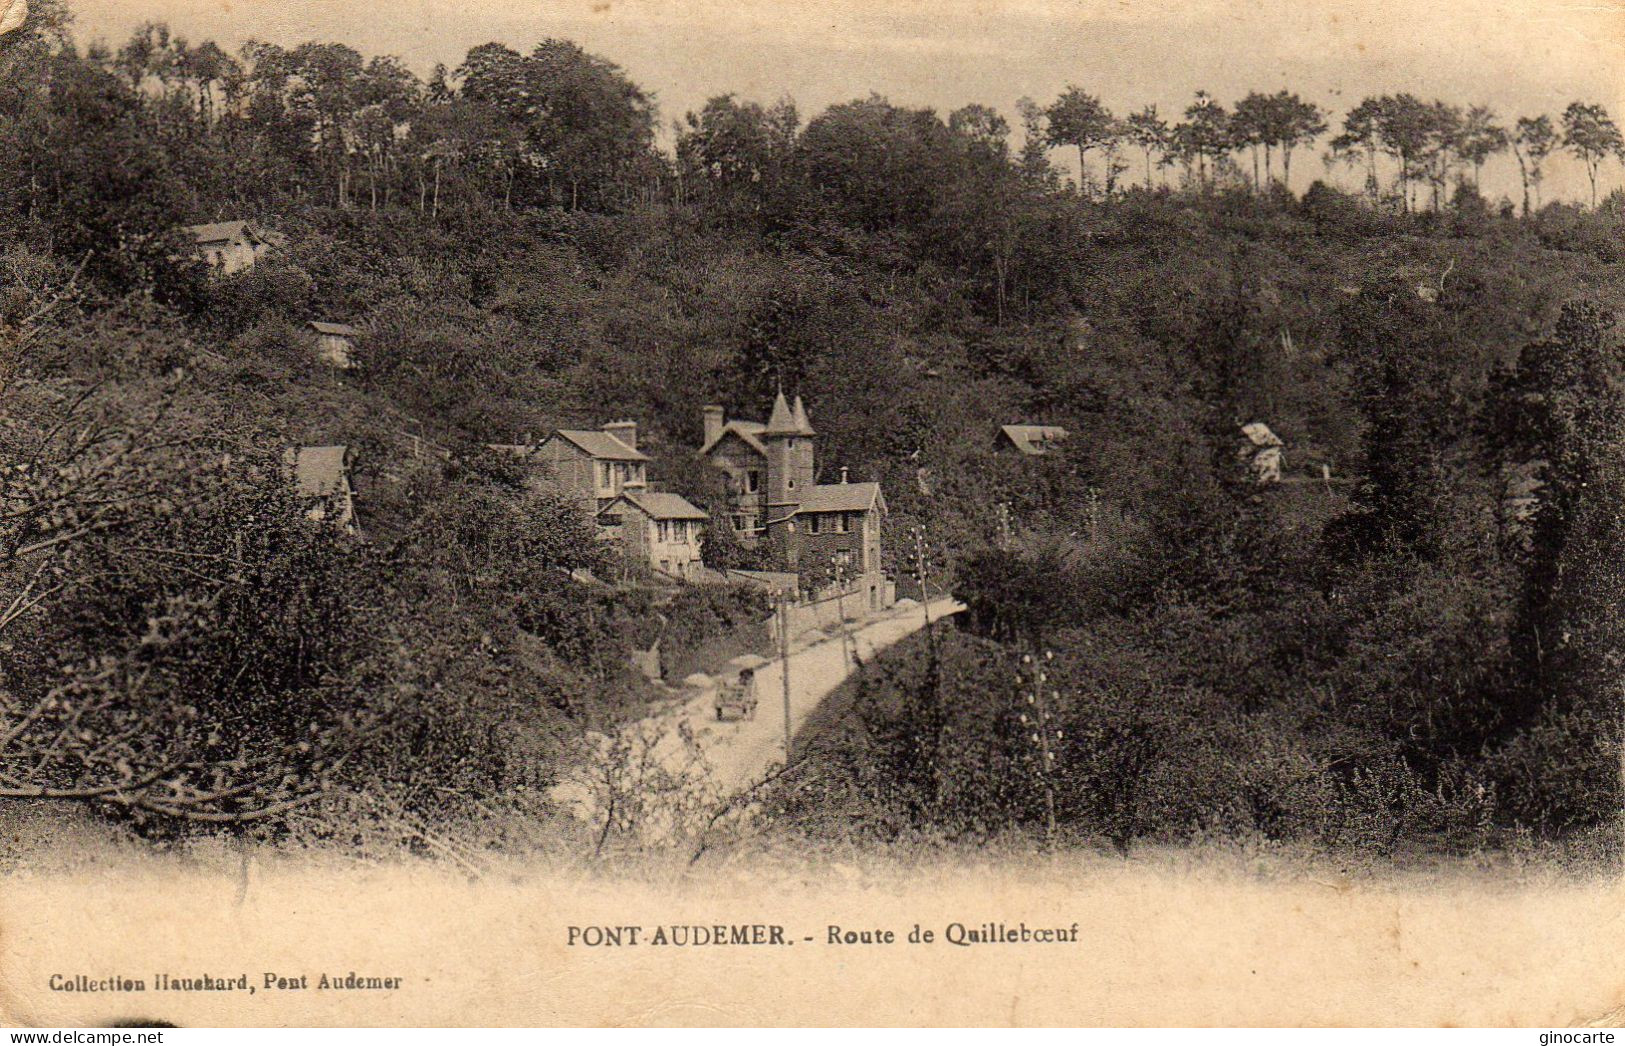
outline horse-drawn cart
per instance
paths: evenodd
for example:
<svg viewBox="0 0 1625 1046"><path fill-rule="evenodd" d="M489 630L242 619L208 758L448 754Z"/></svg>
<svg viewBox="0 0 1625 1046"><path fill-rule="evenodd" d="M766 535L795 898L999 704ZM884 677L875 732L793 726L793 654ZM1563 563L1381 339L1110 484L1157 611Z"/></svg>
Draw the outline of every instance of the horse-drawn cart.
<svg viewBox="0 0 1625 1046"><path fill-rule="evenodd" d="M715 703L716 714L719 721L754 719L758 703L758 695L756 685L756 672L770 663L768 659L752 654L746 654L728 661L726 672L718 679Z"/></svg>

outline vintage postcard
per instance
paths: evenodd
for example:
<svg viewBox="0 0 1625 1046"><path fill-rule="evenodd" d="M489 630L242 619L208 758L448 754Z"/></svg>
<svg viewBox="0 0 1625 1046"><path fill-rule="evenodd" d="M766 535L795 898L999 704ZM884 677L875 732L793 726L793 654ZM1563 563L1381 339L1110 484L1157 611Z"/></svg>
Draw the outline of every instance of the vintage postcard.
<svg viewBox="0 0 1625 1046"><path fill-rule="evenodd" d="M0 0L0 1024L8 1026L1615 1026L1625 1014L1621 751L1625 616L1625 5L1524 0L836 0Z"/></svg>

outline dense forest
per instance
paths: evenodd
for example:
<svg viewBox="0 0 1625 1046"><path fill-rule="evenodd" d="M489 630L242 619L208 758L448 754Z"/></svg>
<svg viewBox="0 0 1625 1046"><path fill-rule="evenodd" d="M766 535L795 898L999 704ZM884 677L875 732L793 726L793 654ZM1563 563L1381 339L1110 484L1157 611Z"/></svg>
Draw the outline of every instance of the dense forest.
<svg viewBox="0 0 1625 1046"><path fill-rule="evenodd" d="M611 62L558 39L522 52L493 42L427 77L335 42L225 50L151 24L118 46L79 46L60 0L38 0L0 49L0 800L74 802L156 838L201 828L353 846L507 848L549 819L544 790L570 762L603 757L583 739L650 700L625 656L675 620L669 650L751 639L766 605L748 590L581 584L582 573L613 576L589 523L482 447L565 426L637 418L658 479L710 508L721 494L693 461L704 403L755 417L780 386L801 393L815 414L822 463L885 485L892 572L958 595L969 611L858 678L770 790L771 832L801 841L974 843L1008 833L1053 844L1263 838L1380 852L1490 850L1518 838L1611 840L1620 812L1625 366L1614 316L1625 301L1625 145L1605 110L1587 102L1505 123L1482 106L1382 95L1335 115L1287 91L1117 117L1081 87L1020 107L1020 134L987 105L942 114L865 96L814 115L723 95L681 118L664 149L652 97ZM365 540L307 518L279 472L285 447L331 444L355 447ZM216 278L194 256L184 226L239 218L280 233L281 246L248 271ZM1262 488L1238 459L1240 425L1262 421L1285 442L1286 480ZM1018 421L1066 426L1071 438L1041 459L995 454L997 427ZM356 369L335 373L310 352L310 320L359 326ZM1562 151L1586 166L1586 203L1542 201L1545 164ZM1485 200L1478 176L1486 163L1517 163L1521 200ZM1356 192L1305 175L1311 157L1356 173ZM714 561L749 561L721 530L706 547Z"/></svg>

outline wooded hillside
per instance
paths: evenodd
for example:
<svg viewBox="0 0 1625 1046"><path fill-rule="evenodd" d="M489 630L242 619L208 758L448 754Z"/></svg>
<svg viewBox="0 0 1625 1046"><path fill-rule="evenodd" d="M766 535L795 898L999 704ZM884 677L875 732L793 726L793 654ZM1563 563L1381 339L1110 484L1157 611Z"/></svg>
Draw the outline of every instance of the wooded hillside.
<svg viewBox="0 0 1625 1046"><path fill-rule="evenodd" d="M884 484L893 574L908 580L913 527L923 528L939 583L969 604L965 629L866 684L848 738L812 760L782 810L796 831L975 838L1010 828L1116 841L1248 833L1390 849L1401 843L1489 847L1517 832L1562 836L1617 818L1625 377L1614 318L1625 299L1625 193L1539 205L1540 160L1567 147L1607 190L1619 133L1594 105L1503 126L1479 107L1385 96L1335 116L1294 95L1199 100L1170 127L1154 111L1119 120L1081 89L1026 108L1024 136L983 105L943 115L865 96L814 115L726 96L683 118L670 153L657 148L652 97L606 59L553 39L524 52L492 43L423 81L398 61L329 43L225 51L151 26L115 49L78 49L59 3L36 1L30 23L0 45L0 797L56 794L128 813L156 832L176 821L279 826L338 797L391 827L534 800L590 724L613 720L645 698L624 665L662 610L632 591L581 585L571 571L603 569L589 527L482 445L634 417L658 480L710 507L693 455L707 402L758 417L780 385L805 397L819 433L821 470ZM276 477L285 447L354 447L365 543L306 520ZM245 219L286 239L248 272L211 277L182 227ZM1260 488L1237 459L1240 425L1262 421L1285 443L1286 483ZM696 641L754 620L747 596L684 594ZM1037 757L1022 658L1049 655L1054 751ZM1534 202L1483 200L1475 169L1513 148ZM1000 425L1062 425L1071 437L1043 458L994 453ZM359 327L354 371L322 365L306 326L314 319ZM1311 155L1327 149L1370 170L1361 195L1313 181ZM1084 184L1066 182L1049 160L1053 148L1076 150ZM330 817L317 830L349 844L360 831Z"/></svg>

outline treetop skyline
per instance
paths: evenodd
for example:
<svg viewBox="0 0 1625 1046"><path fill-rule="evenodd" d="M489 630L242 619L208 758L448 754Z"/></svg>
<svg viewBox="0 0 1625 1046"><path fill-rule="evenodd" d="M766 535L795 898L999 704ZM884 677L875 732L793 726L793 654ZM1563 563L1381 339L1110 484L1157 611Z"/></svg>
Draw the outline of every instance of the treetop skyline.
<svg viewBox="0 0 1625 1046"><path fill-rule="evenodd" d="M251 37L290 46L310 40L346 42L367 55L394 54L425 78L438 61L455 68L470 48L495 40L524 51L546 37L565 37L619 65L658 102L660 143L670 149L672 124L716 94L730 93L767 104L788 95L805 115L876 91L901 105L933 107L943 114L973 102L989 105L1019 127L1018 98L1028 96L1045 105L1075 82L1123 117L1152 103L1165 113L1181 112L1199 89L1230 106L1249 92L1292 91L1327 110L1333 127L1366 96L1406 92L1467 107L1485 104L1509 127L1521 116L1558 115L1575 98L1625 112L1625 93L1614 71L1625 54L1618 11L1553 10L1531 2L1409 4L1386 0L1350 5L1316 0L1285 10L1251 0L1060 4L1029 2L919 4L904 0L816 5L758 0L742 3L564 0L545 6L502 0L417 0L363 12L340 0L248 1L224 6L210 0L71 0L79 41L118 44L141 22L160 19L194 41L213 39L232 51ZM1560 153L1547 168L1546 199L1588 198L1586 165ZM1518 169L1511 155L1500 155L1483 170L1483 191L1492 198L1521 196ZM1325 141L1298 157L1294 171L1303 182L1330 175L1346 188L1359 189L1358 172L1322 167ZM1073 150L1061 150L1054 159L1070 173Z"/></svg>

